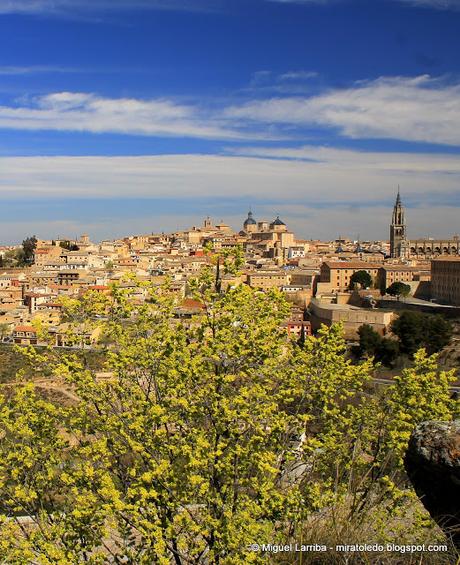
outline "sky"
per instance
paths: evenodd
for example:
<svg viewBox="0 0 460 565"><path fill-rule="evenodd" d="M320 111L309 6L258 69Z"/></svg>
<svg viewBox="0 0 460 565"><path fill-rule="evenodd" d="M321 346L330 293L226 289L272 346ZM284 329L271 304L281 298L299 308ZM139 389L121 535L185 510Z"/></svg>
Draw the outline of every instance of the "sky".
<svg viewBox="0 0 460 565"><path fill-rule="evenodd" d="M341 237L385 240L398 185L405 205L409 237L449 237L460 231L460 0L0 0L0 244L13 244L32 234L42 238L75 237L87 231L95 241L127 235L184 229L199 224L208 215L239 230L250 208L256 219L274 219L278 214L299 237L330 239Z"/></svg>

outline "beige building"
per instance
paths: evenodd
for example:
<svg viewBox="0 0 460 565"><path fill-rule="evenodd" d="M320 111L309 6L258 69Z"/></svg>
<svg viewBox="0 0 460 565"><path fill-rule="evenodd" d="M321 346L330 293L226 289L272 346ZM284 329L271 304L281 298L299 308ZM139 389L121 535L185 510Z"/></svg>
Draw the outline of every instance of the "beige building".
<svg viewBox="0 0 460 565"><path fill-rule="evenodd" d="M56 260L64 262L64 259L59 259L64 251L60 246L53 245L49 245L40 247L37 246L34 252L34 264L40 266L52 260Z"/></svg>
<svg viewBox="0 0 460 565"><path fill-rule="evenodd" d="M264 272L251 272L247 273L247 282L249 286L263 290L274 288L281 288L286 285L290 282L287 275L284 271L268 271Z"/></svg>
<svg viewBox="0 0 460 565"><path fill-rule="evenodd" d="M431 258L440 255L447 255L460 256L460 239L458 235L456 235L451 238L439 239L428 239L410 240L409 244L410 246L410 257L418 257Z"/></svg>
<svg viewBox="0 0 460 565"><path fill-rule="evenodd" d="M276 247L286 251L295 245L295 238L293 233L288 230L286 225L278 216L270 223L266 221L262 221L256 222L251 211L250 211L243 225L243 230L239 233L249 237L249 243L256 242L265 243L266 250L273 249Z"/></svg>
<svg viewBox="0 0 460 565"><path fill-rule="evenodd" d="M460 307L460 257L444 257L431 261L431 281L432 297L440 301Z"/></svg>
<svg viewBox="0 0 460 565"><path fill-rule="evenodd" d="M356 272L362 270L368 272L374 282L377 280L378 274L382 264L376 263L371 263L359 261L343 261L333 262L327 261L322 264L320 271L320 281L318 285L318 292L343 291L349 289L351 277Z"/></svg>
<svg viewBox="0 0 460 565"><path fill-rule="evenodd" d="M358 336L358 330L363 324L367 324L373 327L373 329L382 335L386 334L391 323L395 315L393 312L380 309L372 309L362 308L348 304L335 304L323 302L315 298L311 302L309 307L312 315L312 321L313 329L316 330L323 324L330 326L334 323L343 323L345 335L347 339L356 339Z"/></svg>
<svg viewBox="0 0 460 565"><path fill-rule="evenodd" d="M429 281L431 277L430 265L416 267L403 265L387 265L380 268L378 273L379 285L380 288L387 288L396 282L400 282L408 284L414 281Z"/></svg>

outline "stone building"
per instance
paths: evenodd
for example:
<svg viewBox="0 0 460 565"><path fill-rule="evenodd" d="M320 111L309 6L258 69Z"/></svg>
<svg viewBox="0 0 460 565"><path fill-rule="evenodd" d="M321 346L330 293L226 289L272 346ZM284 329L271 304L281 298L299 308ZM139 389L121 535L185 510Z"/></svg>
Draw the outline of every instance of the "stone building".
<svg viewBox="0 0 460 565"><path fill-rule="evenodd" d="M392 221L390 225L390 254L391 258L406 260L409 258L424 259L428 259L442 255L460 255L460 238L457 234L451 238L436 239L426 238L421 238L414 240L408 240L406 232L405 210L402 204L399 189L393 211Z"/></svg>
<svg viewBox="0 0 460 565"><path fill-rule="evenodd" d="M445 257L436 259L431 262L431 287L432 297L440 301L456 306L460 306L460 257Z"/></svg>
<svg viewBox="0 0 460 565"><path fill-rule="evenodd" d="M375 283L379 270L382 266L382 263L371 263L360 261L326 261L321 265L320 276L320 281L317 286L317 293L344 291L349 289L352 275L356 272L362 270L367 272Z"/></svg>
<svg viewBox="0 0 460 565"><path fill-rule="evenodd" d="M406 234L405 211L401 201L399 187L393 211L392 221L390 227L390 254L391 258L396 258L407 259L408 257L409 246L406 238Z"/></svg>
<svg viewBox="0 0 460 565"><path fill-rule="evenodd" d="M348 339L358 339L358 329L364 324L368 324L381 335L385 335L388 331L395 314L391 311L380 309L370 309L357 307L350 304L335 304L322 301L317 298L312 298L309 308L311 313L312 327L314 331L318 330L322 324L329 326L335 323L342 323L344 328L345 336Z"/></svg>

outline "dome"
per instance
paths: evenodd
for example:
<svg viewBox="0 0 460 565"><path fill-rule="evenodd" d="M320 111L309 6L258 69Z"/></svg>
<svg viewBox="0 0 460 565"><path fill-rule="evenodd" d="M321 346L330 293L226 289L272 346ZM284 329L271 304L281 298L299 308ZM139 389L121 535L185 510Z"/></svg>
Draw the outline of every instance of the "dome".
<svg viewBox="0 0 460 565"><path fill-rule="evenodd" d="M254 220L253 215L251 211L249 211L248 214L248 216L243 225L245 227L249 225L256 225L256 221Z"/></svg>
<svg viewBox="0 0 460 565"><path fill-rule="evenodd" d="M278 215L277 217L272 223L273 226L285 226L286 224L281 220L280 219Z"/></svg>

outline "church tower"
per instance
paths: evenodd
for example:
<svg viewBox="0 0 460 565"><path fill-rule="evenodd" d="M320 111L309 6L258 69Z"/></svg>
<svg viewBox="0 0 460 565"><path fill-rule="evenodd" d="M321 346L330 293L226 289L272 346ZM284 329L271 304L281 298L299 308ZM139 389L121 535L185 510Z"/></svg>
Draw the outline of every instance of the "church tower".
<svg viewBox="0 0 460 565"><path fill-rule="evenodd" d="M254 218L251 210L249 210L247 219L245 221L243 225L243 231L248 234L253 233L257 231L257 223Z"/></svg>
<svg viewBox="0 0 460 565"><path fill-rule="evenodd" d="M392 222L390 226L390 254L391 258L398 258L403 259L407 258L408 247L408 243L406 239L406 234L405 211L402 205L401 200L399 186L396 200L393 211Z"/></svg>

